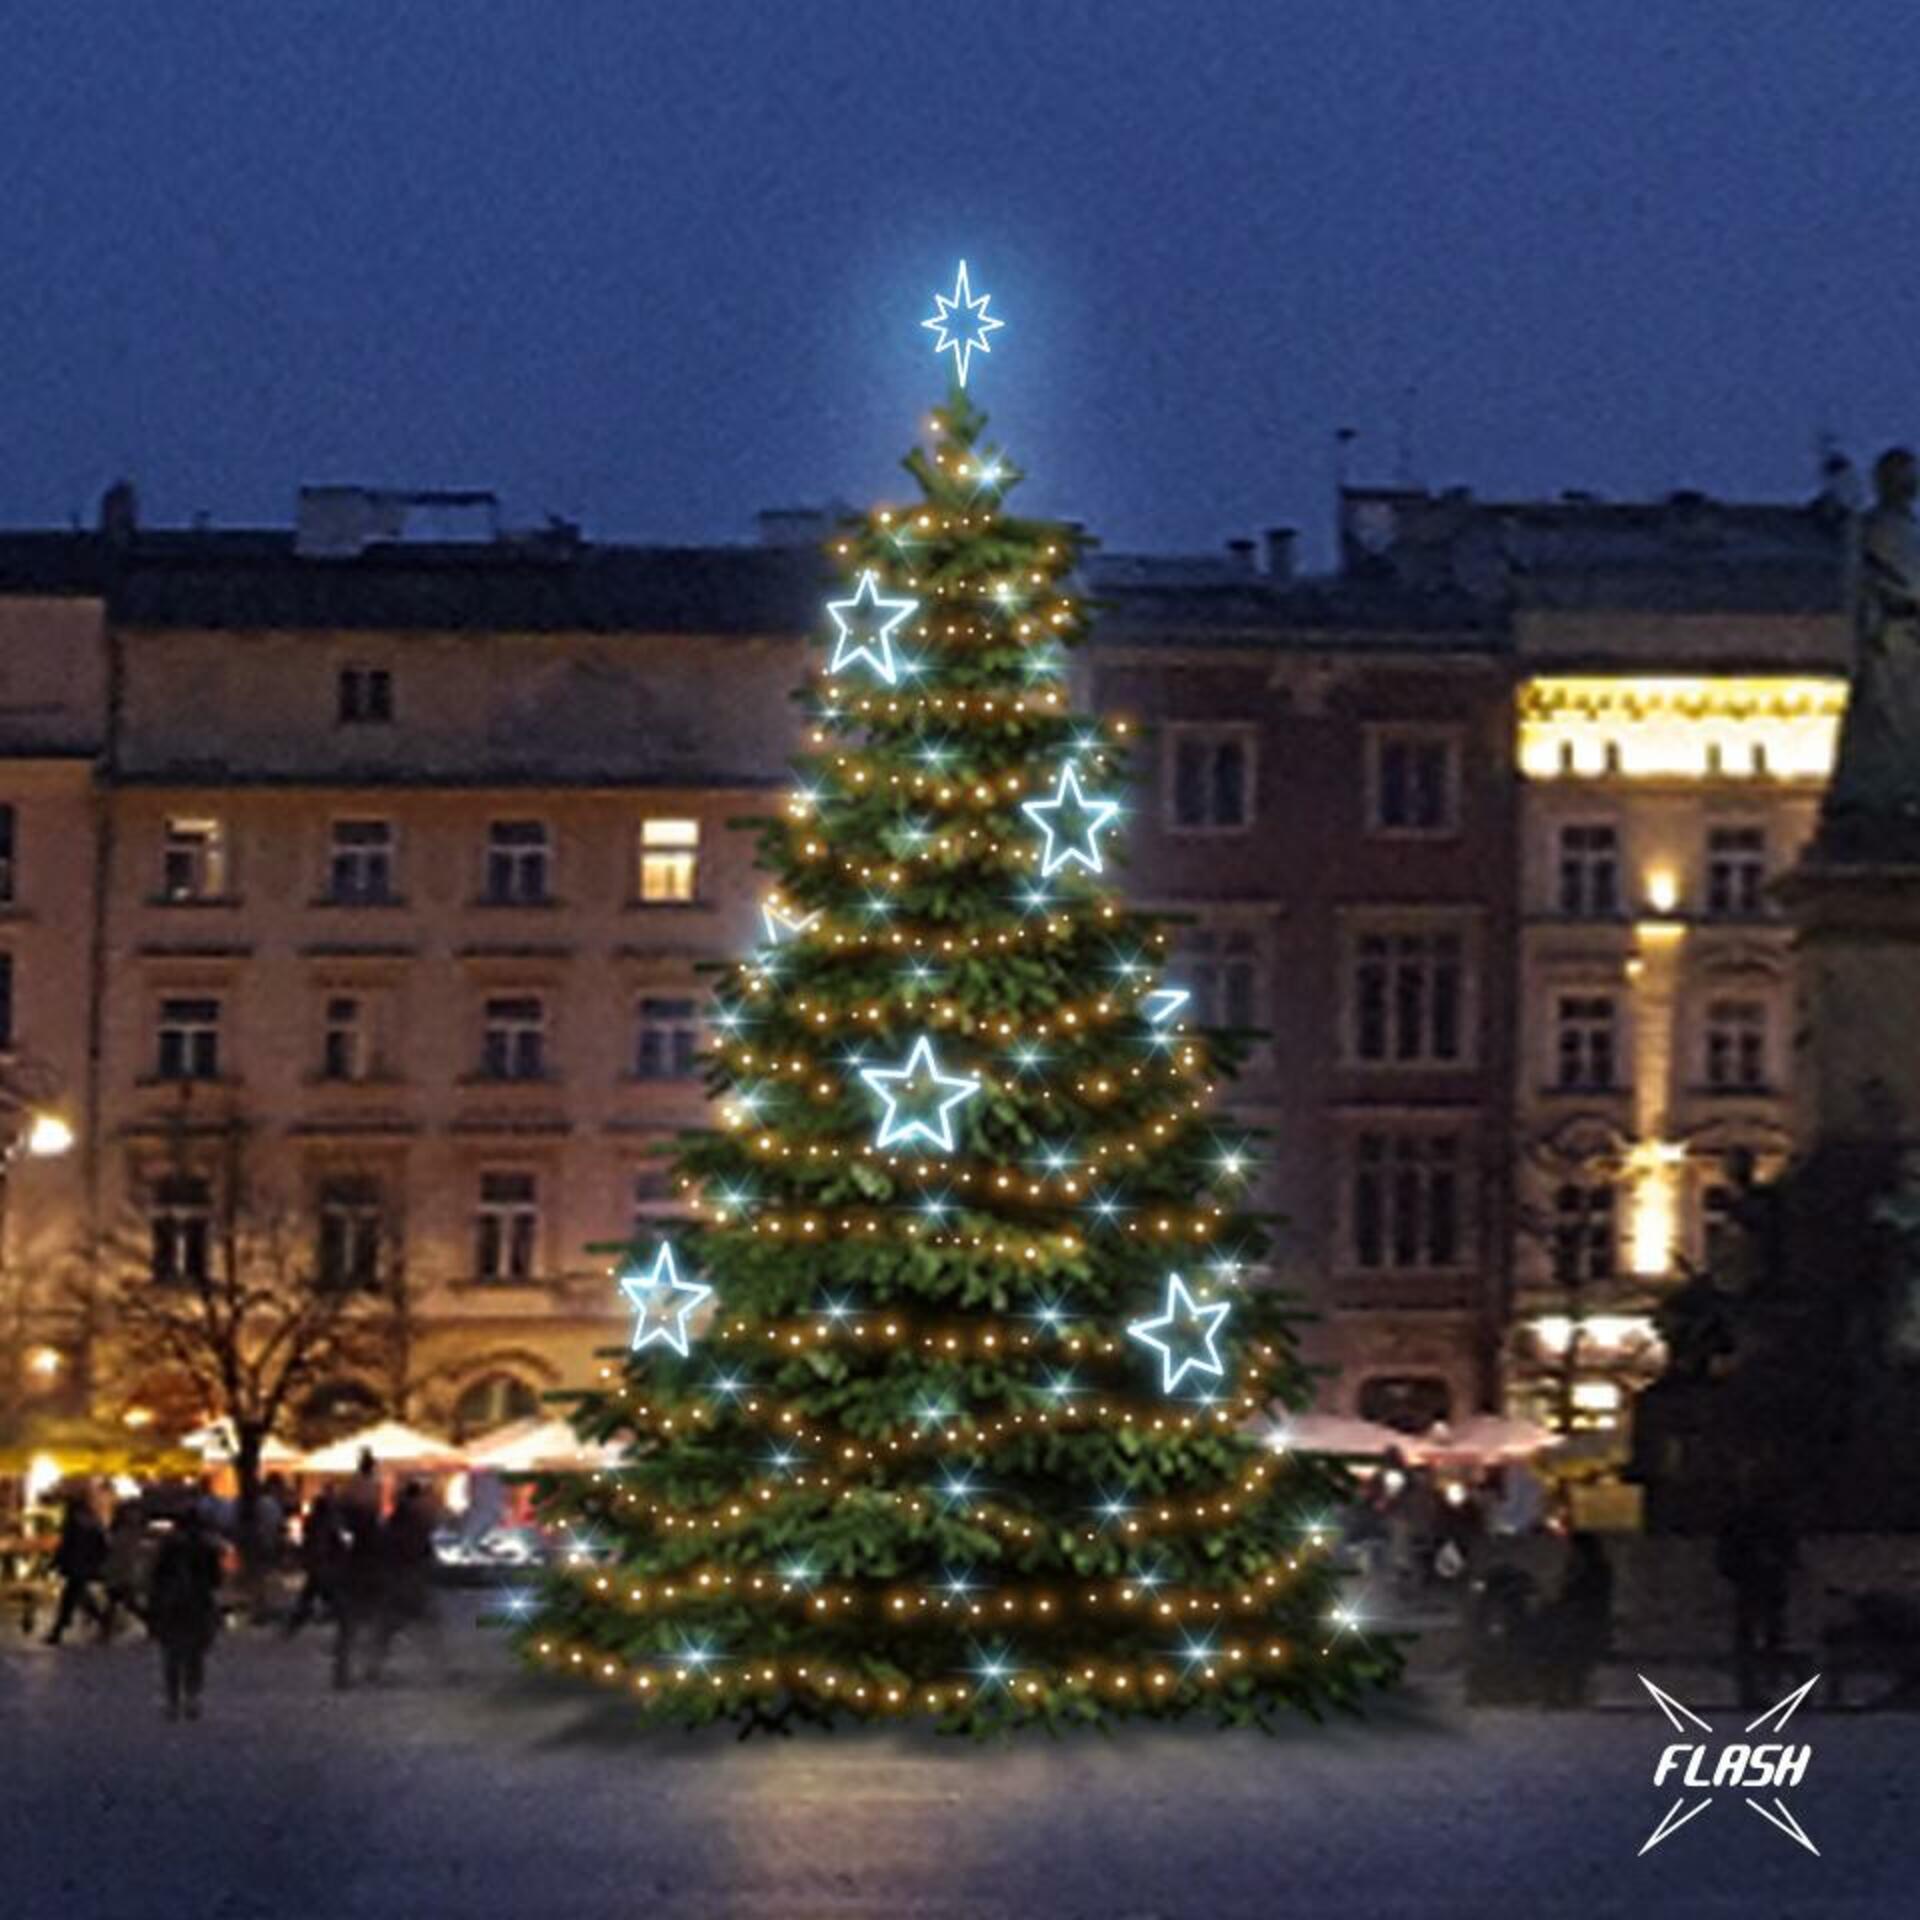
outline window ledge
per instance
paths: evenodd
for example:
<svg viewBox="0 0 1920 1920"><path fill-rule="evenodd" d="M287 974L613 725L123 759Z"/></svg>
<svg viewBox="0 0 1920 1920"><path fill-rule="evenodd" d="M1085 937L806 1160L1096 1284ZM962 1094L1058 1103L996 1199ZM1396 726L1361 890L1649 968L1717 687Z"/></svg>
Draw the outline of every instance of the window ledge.
<svg viewBox="0 0 1920 1920"><path fill-rule="evenodd" d="M239 1075L228 1073L206 1076L169 1075L152 1073L136 1077L135 1086L142 1089L169 1088L234 1088L243 1084Z"/></svg>
<svg viewBox="0 0 1920 1920"><path fill-rule="evenodd" d="M518 910L549 912L560 909L565 903L558 897L550 895L526 898L496 898L485 894L469 898L467 905L471 910L504 911Z"/></svg>
<svg viewBox="0 0 1920 1920"><path fill-rule="evenodd" d="M145 905L155 908L204 909L237 908L244 905L244 897L232 894L210 895L176 895L164 894L147 896Z"/></svg>
<svg viewBox="0 0 1920 1920"><path fill-rule="evenodd" d="M500 1075L477 1072L457 1077L455 1084L461 1088L508 1089L519 1087L538 1088L552 1088L563 1084L564 1076L553 1071L538 1074Z"/></svg>
<svg viewBox="0 0 1920 1920"><path fill-rule="evenodd" d="M662 913L712 911L716 903L710 899L698 897L685 900L665 900L653 901L634 896L624 903L624 912Z"/></svg>
<svg viewBox="0 0 1920 1920"><path fill-rule="evenodd" d="M411 904L408 896L395 894L362 897L324 894L310 898L307 904L312 909L381 910L405 908Z"/></svg>

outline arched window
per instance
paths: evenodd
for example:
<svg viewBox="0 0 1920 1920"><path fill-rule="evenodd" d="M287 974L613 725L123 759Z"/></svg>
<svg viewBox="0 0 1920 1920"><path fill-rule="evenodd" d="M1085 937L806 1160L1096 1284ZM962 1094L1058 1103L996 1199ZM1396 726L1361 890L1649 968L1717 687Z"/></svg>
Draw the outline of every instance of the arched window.
<svg viewBox="0 0 1920 1920"><path fill-rule="evenodd" d="M379 1396L364 1382L349 1378L340 1378L321 1383L301 1403L297 1417L298 1436L309 1447L321 1446L378 1420L384 1410Z"/></svg>
<svg viewBox="0 0 1920 1920"><path fill-rule="evenodd" d="M537 1393L521 1379L504 1371L483 1375L462 1392L455 1405L453 1419L455 1437L463 1441L512 1422L536 1416L541 1408Z"/></svg>

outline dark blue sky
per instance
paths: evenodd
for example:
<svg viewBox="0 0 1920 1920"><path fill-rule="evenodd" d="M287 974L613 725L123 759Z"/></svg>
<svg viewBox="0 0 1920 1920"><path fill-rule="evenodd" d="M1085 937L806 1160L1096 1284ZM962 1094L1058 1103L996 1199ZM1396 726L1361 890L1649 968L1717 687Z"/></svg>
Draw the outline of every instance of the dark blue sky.
<svg viewBox="0 0 1920 1920"><path fill-rule="evenodd" d="M964 252L1007 324L973 384L1033 479L1027 502L1085 518L1113 546L1196 546L1286 520L1325 542L1335 426L1358 428L1352 474L1523 493L1579 485L1627 495L1687 484L1773 496L1807 492L1823 426L1861 452L1920 431L1920 113L1911 7L1879 0L1163 0L1151 3L781 0L104 1L0 11L0 335L5 342L0 522L61 523L121 470L137 478L148 519L285 522L301 480L496 486L516 521L557 510L606 538L738 537L760 504L881 495L940 377L918 322Z"/></svg>

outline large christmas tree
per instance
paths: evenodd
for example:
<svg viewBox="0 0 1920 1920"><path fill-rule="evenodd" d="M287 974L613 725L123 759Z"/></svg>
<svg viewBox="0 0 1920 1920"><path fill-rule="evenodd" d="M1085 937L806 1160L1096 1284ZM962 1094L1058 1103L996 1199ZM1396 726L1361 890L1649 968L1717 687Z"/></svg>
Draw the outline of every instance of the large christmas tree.
<svg viewBox="0 0 1920 1920"><path fill-rule="evenodd" d="M618 1686L648 1716L679 1721L924 1714L956 1729L1210 1710L1231 1721L1342 1700L1393 1674L1398 1656L1342 1614L1326 1528L1344 1482L1332 1464L1275 1447L1273 1414L1309 1392L1282 1297L1251 1279L1265 1238L1238 1202L1252 1171L1247 1144L1211 1106L1232 1042L1190 1031L1162 968L1167 936L1110 887L1126 726L1071 712L1062 649L1086 635L1073 530L1005 511L1017 475L963 390L967 361L993 327L964 270L933 320L959 377L906 466L919 498L873 512L832 547L848 586L828 604L794 791L762 836L764 942L718 989L710 1067L722 1127L683 1140L677 1171L695 1221L671 1245L636 1253L618 1279L636 1314L630 1349L575 1411L584 1435L625 1443L625 1465L547 1484L544 1508L581 1547L550 1579L521 1641L530 1659Z"/></svg>

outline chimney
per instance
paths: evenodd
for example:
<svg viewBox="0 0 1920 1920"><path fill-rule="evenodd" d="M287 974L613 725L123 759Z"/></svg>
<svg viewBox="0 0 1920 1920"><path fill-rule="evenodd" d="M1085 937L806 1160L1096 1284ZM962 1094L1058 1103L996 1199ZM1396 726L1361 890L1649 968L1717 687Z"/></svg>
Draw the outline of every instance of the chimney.
<svg viewBox="0 0 1920 1920"><path fill-rule="evenodd" d="M1276 527L1265 530L1266 575L1275 581L1288 582L1294 577L1296 555L1297 529L1290 527Z"/></svg>
<svg viewBox="0 0 1920 1920"><path fill-rule="evenodd" d="M1233 571L1250 575L1257 573L1255 558L1256 543L1247 537L1228 540L1226 544Z"/></svg>
<svg viewBox="0 0 1920 1920"><path fill-rule="evenodd" d="M101 497L98 515L98 528L103 539L110 545L121 546L129 545L138 527L137 491L129 479L121 478L108 487Z"/></svg>

